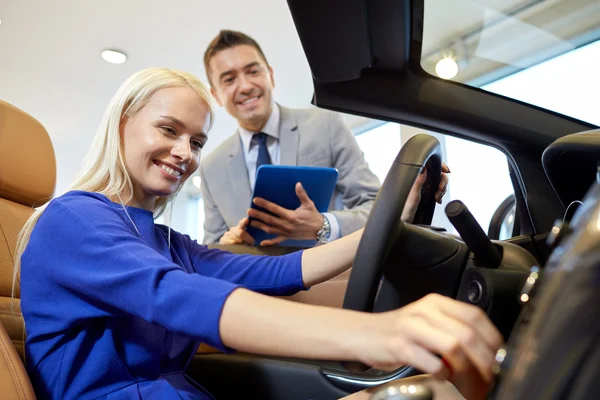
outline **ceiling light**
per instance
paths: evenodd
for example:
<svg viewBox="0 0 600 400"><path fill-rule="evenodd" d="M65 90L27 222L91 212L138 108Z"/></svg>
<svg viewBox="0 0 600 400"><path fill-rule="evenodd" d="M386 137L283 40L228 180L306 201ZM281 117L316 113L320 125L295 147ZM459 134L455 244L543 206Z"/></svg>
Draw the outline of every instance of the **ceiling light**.
<svg viewBox="0 0 600 400"><path fill-rule="evenodd" d="M201 177L199 176L195 176L192 178L192 182L195 187L199 189L201 188Z"/></svg>
<svg viewBox="0 0 600 400"><path fill-rule="evenodd" d="M115 50L104 50L101 54L102 58L106 61L110 63L117 64L121 64L125 62L127 58L126 54L123 53Z"/></svg>
<svg viewBox="0 0 600 400"><path fill-rule="evenodd" d="M438 76L443 79L452 79L458 74L459 68L457 63L454 59L449 57L445 57L440 60L436 63L435 70Z"/></svg>

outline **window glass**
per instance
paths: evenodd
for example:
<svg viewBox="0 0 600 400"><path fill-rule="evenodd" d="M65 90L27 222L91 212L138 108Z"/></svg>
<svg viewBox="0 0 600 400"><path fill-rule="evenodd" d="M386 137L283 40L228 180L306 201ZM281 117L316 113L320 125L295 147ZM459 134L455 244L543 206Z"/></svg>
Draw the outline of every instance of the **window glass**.
<svg viewBox="0 0 600 400"><path fill-rule="evenodd" d="M600 126L600 117L595 99L600 88L600 75L597 70L600 63L600 1L594 0L530 1L514 0L425 0L425 7L421 66L429 74L484 89L497 94L519 100Z"/></svg>
<svg viewBox="0 0 600 400"><path fill-rule="evenodd" d="M488 232L490 221L500 205L508 196L514 194L509 174L507 159L505 155L496 148L465 140L393 123L386 123L356 136L358 144L363 151L370 168L379 178L383 182L402 144L415 134L420 133L427 133L437 137L441 144L445 162L450 168L450 183L442 205L436 206L433 224L445 228L449 231L457 233L444 214L444 207L450 200L459 199L465 203L485 232ZM512 230L505 224L500 229L501 233L500 238L505 239L512 236Z"/></svg>

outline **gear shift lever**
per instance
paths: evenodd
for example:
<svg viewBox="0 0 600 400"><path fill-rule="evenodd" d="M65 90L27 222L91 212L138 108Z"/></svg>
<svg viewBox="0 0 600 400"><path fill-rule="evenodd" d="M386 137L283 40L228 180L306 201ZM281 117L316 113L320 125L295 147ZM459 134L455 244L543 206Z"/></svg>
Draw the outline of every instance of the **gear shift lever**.
<svg viewBox="0 0 600 400"><path fill-rule="evenodd" d="M448 218L469 248L485 268L496 268L500 265L502 258L502 254L498 249L491 241L477 222L464 203L459 200L453 200L446 205L445 212Z"/></svg>

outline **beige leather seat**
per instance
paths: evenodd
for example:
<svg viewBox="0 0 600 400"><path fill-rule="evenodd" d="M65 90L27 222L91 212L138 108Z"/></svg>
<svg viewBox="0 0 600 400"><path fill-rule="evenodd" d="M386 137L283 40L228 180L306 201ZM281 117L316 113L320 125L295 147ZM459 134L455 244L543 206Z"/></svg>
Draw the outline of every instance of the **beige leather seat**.
<svg viewBox="0 0 600 400"><path fill-rule="evenodd" d="M53 195L56 177L56 166L53 148L47 132L39 122L21 110L0 100L0 398L5 400L20 399L36 399L24 366L24 327L20 309L18 283L16 286L15 299L11 298L13 270L17 236L23 225L30 215L34 206L43 204Z"/></svg>

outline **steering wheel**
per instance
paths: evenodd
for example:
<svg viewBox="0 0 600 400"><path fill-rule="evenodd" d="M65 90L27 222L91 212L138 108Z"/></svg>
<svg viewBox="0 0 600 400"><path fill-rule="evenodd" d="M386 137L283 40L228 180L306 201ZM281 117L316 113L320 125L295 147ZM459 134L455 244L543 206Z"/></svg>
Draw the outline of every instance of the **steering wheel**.
<svg viewBox="0 0 600 400"><path fill-rule="evenodd" d="M383 272L384 263L392 247L397 232L402 229L403 223L400 218L412 186L423 168L427 168L427 178L422 188L421 199L413 222L414 224L431 225L435 206L435 194L439 185L441 174L442 157L441 146L438 140L431 135L419 134L414 136L403 145L394 162L378 194L368 219L356 254L344 299L343 308L367 312L373 311L377 291Z"/></svg>

